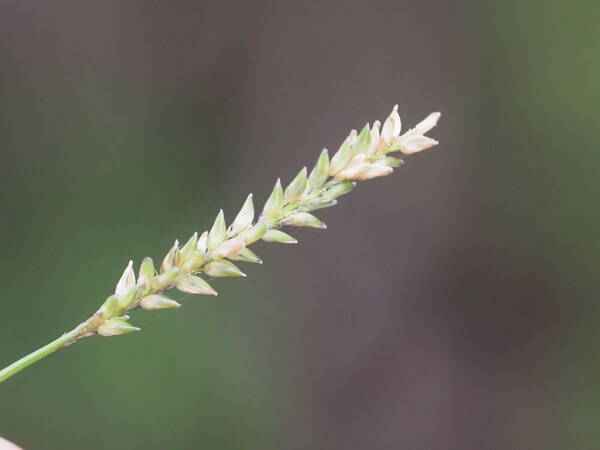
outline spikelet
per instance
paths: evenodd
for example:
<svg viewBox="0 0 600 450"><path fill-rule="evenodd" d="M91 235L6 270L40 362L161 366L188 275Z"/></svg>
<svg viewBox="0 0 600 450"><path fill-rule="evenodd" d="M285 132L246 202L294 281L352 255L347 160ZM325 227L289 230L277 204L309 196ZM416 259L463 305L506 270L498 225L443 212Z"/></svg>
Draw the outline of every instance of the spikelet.
<svg viewBox="0 0 600 450"><path fill-rule="evenodd" d="M335 205L339 197L349 192L356 186L356 182L388 175L404 161L389 154L397 151L409 155L437 145L437 141L425 135L438 123L440 113L432 113L413 128L401 135L401 121L396 105L383 124L376 120L371 128L368 123L358 133L353 129L331 159L326 148L321 152L310 173L305 166L284 189L278 179L262 210L260 217L256 220L252 193L248 196L231 225L227 229L223 211L219 211L210 230L192 235L182 247L177 240L163 259L158 274L150 258L145 258L141 264L137 280L130 261L116 286L115 294L109 297L95 315L87 321L94 324L83 328L76 339L93 334L112 336L140 330L129 323L128 311L139 307L151 311L159 309L177 309L181 304L163 294L164 290L175 289L187 294L217 295L216 291L199 274L203 273L210 277L242 277L246 275L232 261L263 263L247 246L259 240L271 243L297 243L296 238L279 229L284 226L306 227L323 229L327 226L311 212Z"/></svg>

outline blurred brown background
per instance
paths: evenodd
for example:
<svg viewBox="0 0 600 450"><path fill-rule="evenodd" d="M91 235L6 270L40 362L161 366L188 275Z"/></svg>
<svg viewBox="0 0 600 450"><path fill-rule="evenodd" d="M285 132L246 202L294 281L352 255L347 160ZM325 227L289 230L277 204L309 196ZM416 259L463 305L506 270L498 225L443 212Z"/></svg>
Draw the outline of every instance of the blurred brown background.
<svg viewBox="0 0 600 450"><path fill-rule="evenodd" d="M600 447L600 344L597 271L600 266L598 214L600 6L592 1L385 2L23 1L0 0L0 251L0 358L6 364L71 328L94 311L113 288L127 260L161 256L174 239L208 227L221 207L230 221L249 191L262 203L278 176L289 181L302 166L313 163L323 145L334 151L349 129L386 116L396 102L406 128L437 109L444 115L432 134L442 145L410 159L394 176L362 184L335 208L321 212L329 231L297 231L300 246L257 245L265 265L247 268L248 279L215 281L219 298L184 298L184 308L175 313L137 313L133 320L144 332L113 339L91 339L58 353L0 386L0 434L29 449L491 449L595 449Z"/></svg>

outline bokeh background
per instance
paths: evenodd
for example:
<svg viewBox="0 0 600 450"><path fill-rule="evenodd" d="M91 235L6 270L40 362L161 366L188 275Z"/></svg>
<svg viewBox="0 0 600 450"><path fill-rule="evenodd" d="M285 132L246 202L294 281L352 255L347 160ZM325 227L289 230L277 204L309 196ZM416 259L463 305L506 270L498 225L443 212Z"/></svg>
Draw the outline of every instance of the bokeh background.
<svg viewBox="0 0 600 450"><path fill-rule="evenodd" d="M4 366L88 317L111 291L128 260L162 256L173 240L207 228L221 207L231 220L249 191L262 203L277 176L289 181L301 166L312 163L323 146L335 150L349 129L386 116L397 102L406 127L438 109L444 117L431 135L442 142L439 148L413 157L391 177L362 184L337 207L322 212L328 231L298 230L299 246L257 245L264 265L247 267L248 279L216 280L219 298L185 298L178 312L136 313L133 320L144 332L111 339L89 339L60 352L0 385L0 434L29 449L479 449L600 449L600 231L598 212L600 161L600 5L597 1L519 0L468 2L421 1L237 2L108 0L92 2L4 0L0 2L0 361Z"/></svg>

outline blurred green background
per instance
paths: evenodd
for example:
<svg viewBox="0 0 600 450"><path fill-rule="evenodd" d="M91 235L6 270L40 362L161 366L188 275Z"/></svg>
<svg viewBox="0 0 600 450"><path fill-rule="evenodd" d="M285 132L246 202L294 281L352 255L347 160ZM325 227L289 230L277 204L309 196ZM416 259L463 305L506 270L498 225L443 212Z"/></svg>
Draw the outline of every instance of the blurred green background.
<svg viewBox="0 0 600 450"><path fill-rule="evenodd" d="M591 1L377 2L268 2L30 1L0 1L0 286L0 365L6 365L70 329L94 312L111 290L129 259L159 258L174 241L209 227L220 207L230 221L250 191L261 204L277 176L289 181L301 166L312 163L323 145L333 150L350 128L386 116L396 102L407 128L435 109L444 113L439 127L430 134L441 142L440 148L411 158L394 176L364 184L321 217L330 225L326 232L300 230L298 246L256 245L265 265L245 267L248 279L216 280L219 298L182 298L183 308L176 312L137 312L132 319L144 332L108 339L92 338L65 349L0 385L0 434L28 449L543 449L596 449L600 447L600 346L598 193L600 122L600 3Z"/></svg>

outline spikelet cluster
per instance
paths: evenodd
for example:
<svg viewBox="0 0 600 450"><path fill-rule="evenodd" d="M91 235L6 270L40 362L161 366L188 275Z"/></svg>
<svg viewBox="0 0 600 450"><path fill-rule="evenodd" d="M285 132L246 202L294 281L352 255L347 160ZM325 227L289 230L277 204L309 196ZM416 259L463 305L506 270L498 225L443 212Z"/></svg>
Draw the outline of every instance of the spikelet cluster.
<svg viewBox="0 0 600 450"><path fill-rule="evenodd" d="M382 126L378 120L371 127L367 123L359 132L352 130L331 159L326 148L322 151L311 171L304 167L284 189L279 179L257 218L252 195L248 195L242 207L228 227L222 209L218 214L210 230L194 234L182 246L177 240L157 267L149 257L143 260L136 275L131 260L118 282L114 292L94 315L80 326L80 337L92 335L112 336L140 330L129 322L128 312L139 307L148 310L179 308L180 304L165 294L172 288L185 293L203 295L218 295L205 278L232 277L245 277L236 262L261 263L261 259L248 247L257 241L291 244L298 242L293 236L281 230L284 226L326 229L326 225L311 212L335 205L338 198L352 190L357 182L391 174L404 161L391 154L400 153L408 155L436 146L438 142L424 135L438 122L441 113L432 113L412 129L401 135L401 120L396 105Z"/></svg>

